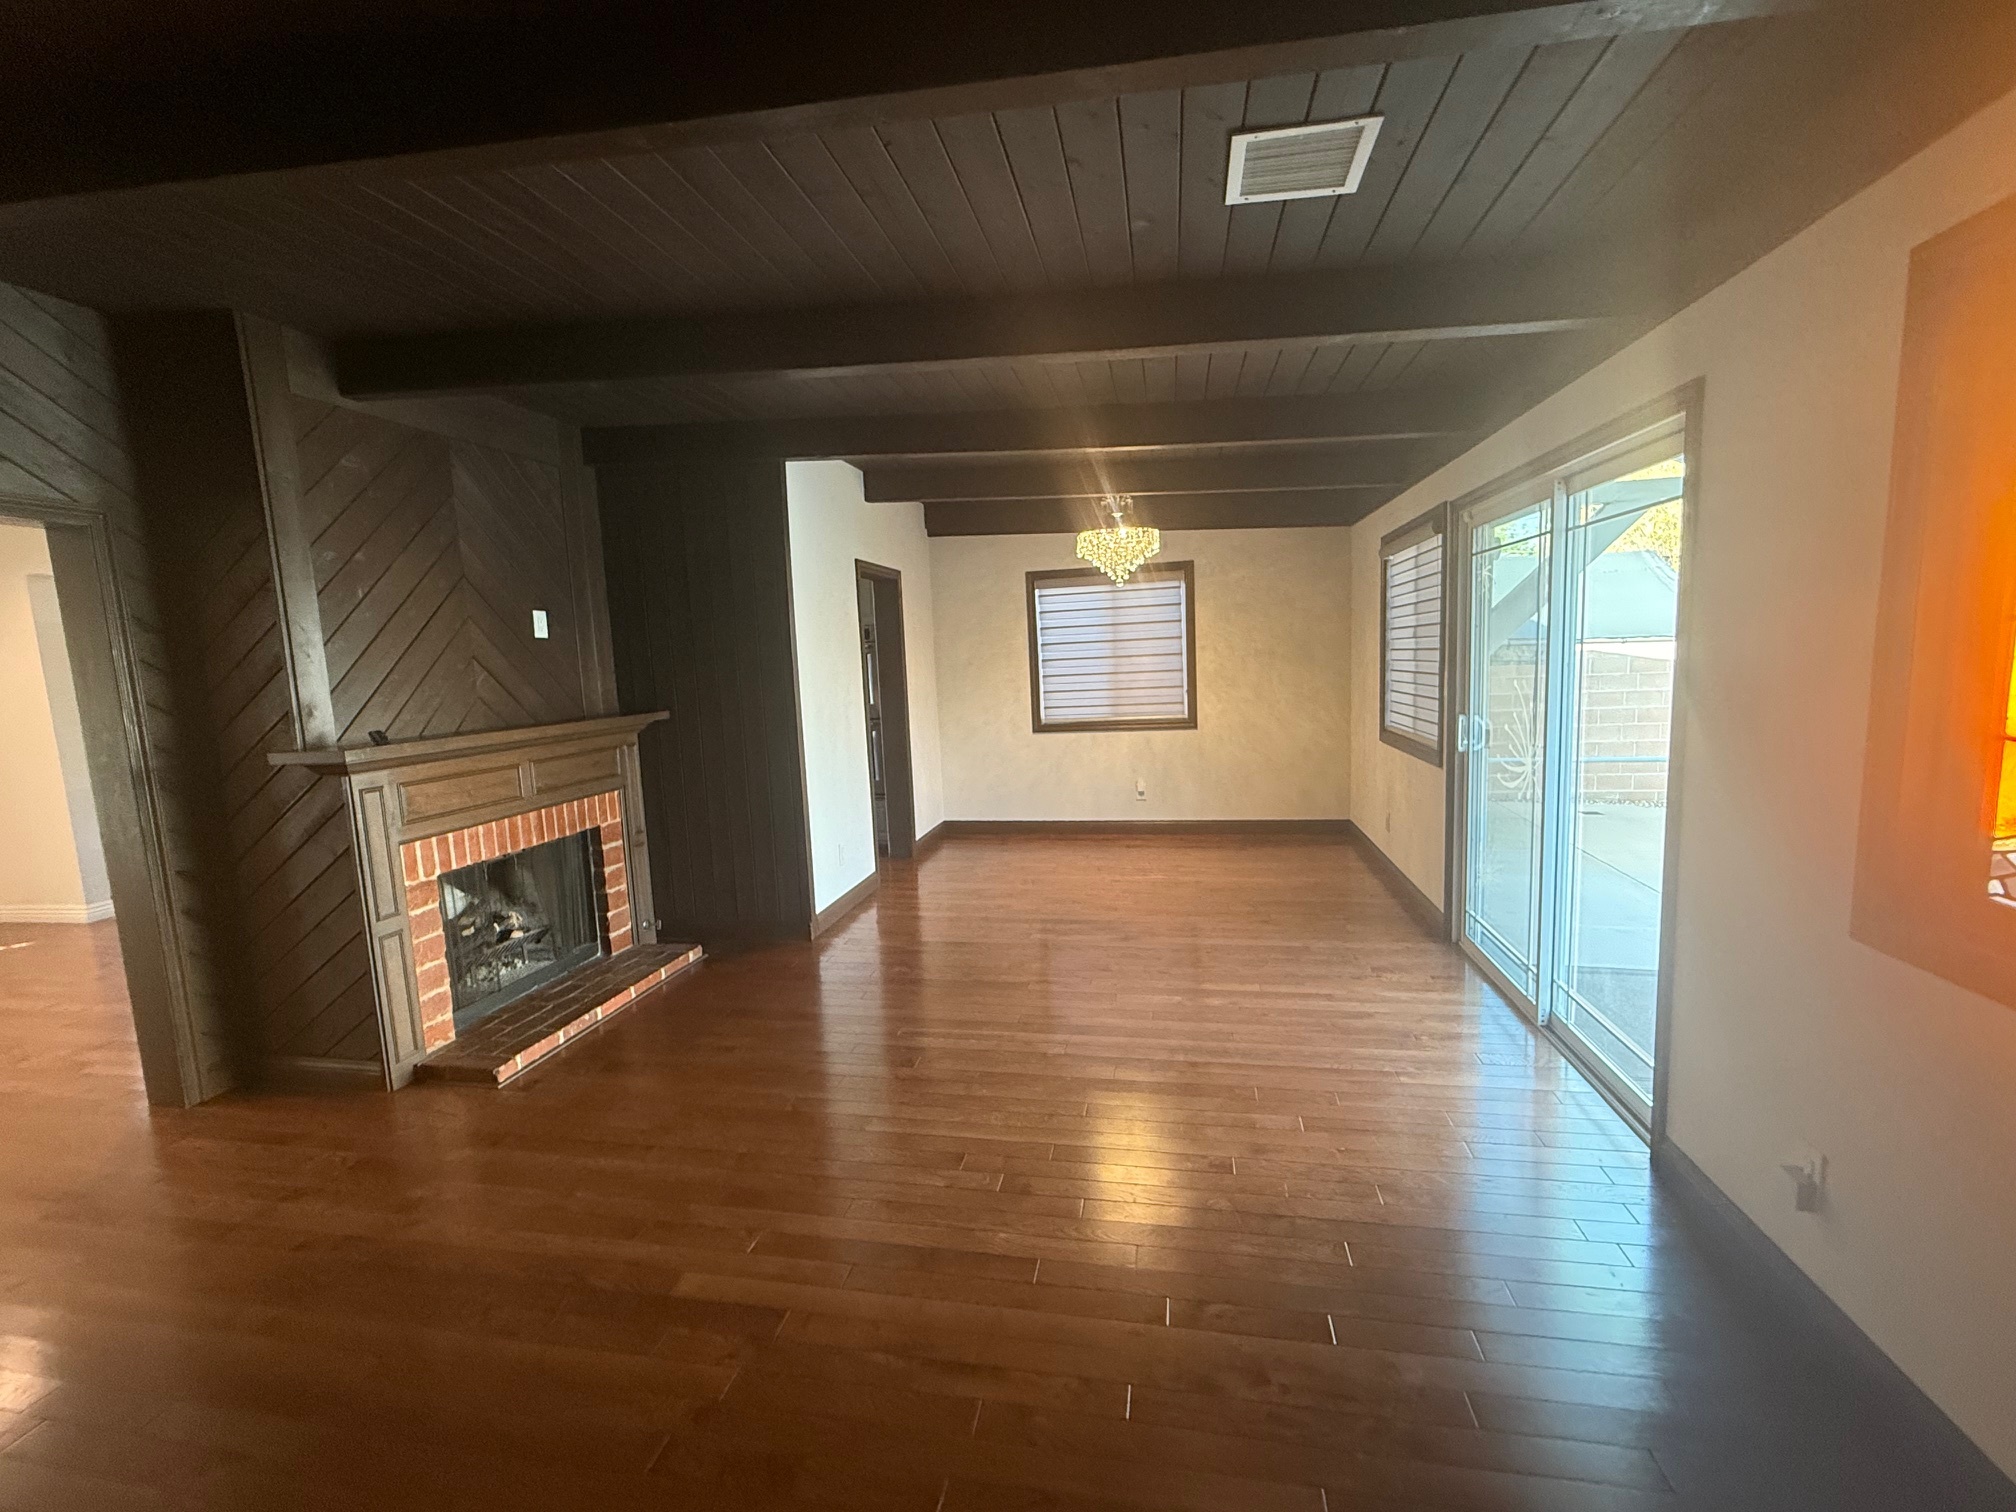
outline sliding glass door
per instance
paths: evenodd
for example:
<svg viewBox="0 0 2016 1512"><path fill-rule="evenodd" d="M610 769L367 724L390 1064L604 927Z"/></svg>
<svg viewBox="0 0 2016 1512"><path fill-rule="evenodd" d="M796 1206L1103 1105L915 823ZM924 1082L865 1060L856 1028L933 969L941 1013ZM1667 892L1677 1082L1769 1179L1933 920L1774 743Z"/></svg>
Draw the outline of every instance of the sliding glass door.
<svg viewBox="0 0 2016 1512"><path fill-rule="evenodd" d="M1676 417L1463 511L1457 538L1469 551L1462 713L1457 717L1464 943L1471 953L1626 1106L1649 1120L1653 1095L1664 919L1667 786L1678 632L1678 585L1685 464L1682 421Z"/></svg>
<svg viewBox="0 0 2016 1512"><path fill-rule="evenodd" d="M1540 967L1542 808L1550 500L1506 499L1470 522L1469 713L1458 725L1457 746L1467 757L1466 935L1528 1001L1537 998Z"/></svg>

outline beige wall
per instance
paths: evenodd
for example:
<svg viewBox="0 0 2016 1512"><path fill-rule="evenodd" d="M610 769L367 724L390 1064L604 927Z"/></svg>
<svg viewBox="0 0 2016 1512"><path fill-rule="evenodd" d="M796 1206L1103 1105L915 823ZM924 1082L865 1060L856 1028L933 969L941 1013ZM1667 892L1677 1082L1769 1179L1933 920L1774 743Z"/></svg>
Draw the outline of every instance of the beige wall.
<svg viewBox="0 0 2016 1512"><path fill-rule="evenodd" d="M1348 812L1356 824L1437 904L1444 897L1444 776L1442 768L1381 740L1378 733L1380 698L1380 607L1382 602L1379 548L1381 536L1415 519L1446 496L1436 490L1449 468L1352 529L1350 679L1363 695L1354 701L1350 741L1352 778Z"/></svg>
<svg viewBox="0 0 2016 1512"><path fill-rule="evenodd" d="M51 565L41 527L0 523L0 780L0 922L82 922L110 917L110 896L90 802L74 696L60 640L60 621L38 628L33 588L48 590ZM61 682L52 686L44 670L60 672ZM65 755L76 764L66 785Z"/></svg>
<svg viewBox="0 0 2016 1512"><path fill-rule="evenodd" d="M2016 190L2016 96L2010 97L1353 531L1358 593L1354 670L1369 677L1377 647L1376 555L1380 533L1696 376L1707 379L1698 520L1687 544L1690 630L1677 715L1685 762L1677 773L1679 883L1668 1113L1670 1136L2008 1471L2016 1471L2016 1012L1858 945L1847 932L1909 250ZM1355 816L1424 889L1441 888L1441 774L1379 744L1369 700L1354 724ZM1799 1214L1780 1164L1808 1146L1830 1159L1825 1211Z"/></svg>
<svg viewBox="0 0 2016 1512"><path fill-rule="evenodd" d="M895 569L902 578L916 827L921 837L944 819L935 659L932 561L919 504L865 504L860 472L843 461L787 463L787 493L801 736L804 753L815 910L825 908L876 871L856 590L856 559Z"/></svg>
<svg viewBox="0 0 2016 1512"><path fill-rule="evenodd" d="M951 537L932 540L947 817L955 819L1099 819L1348 818L1348 678L1350 538L1343 529L1169 532L1161 560L1194 560L1199 724L1196 730L1034 734L1031 727L1024 573L1076 566L1070 536ZM1147 784L1147 801L1135 799L1137 777Z"/></svg>

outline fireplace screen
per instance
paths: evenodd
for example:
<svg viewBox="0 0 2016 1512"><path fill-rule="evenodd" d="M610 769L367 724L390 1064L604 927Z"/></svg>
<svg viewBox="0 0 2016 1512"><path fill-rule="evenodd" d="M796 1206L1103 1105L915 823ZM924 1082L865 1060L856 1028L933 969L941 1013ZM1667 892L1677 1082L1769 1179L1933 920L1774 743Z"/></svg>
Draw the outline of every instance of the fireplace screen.
<svg viewBox="0 0 2016 1512"><path fill-rule="evenodd" d="M603 953L594 863L589 844L590 832L584 832L440 875L440 899L457 1030Z"/></svg>

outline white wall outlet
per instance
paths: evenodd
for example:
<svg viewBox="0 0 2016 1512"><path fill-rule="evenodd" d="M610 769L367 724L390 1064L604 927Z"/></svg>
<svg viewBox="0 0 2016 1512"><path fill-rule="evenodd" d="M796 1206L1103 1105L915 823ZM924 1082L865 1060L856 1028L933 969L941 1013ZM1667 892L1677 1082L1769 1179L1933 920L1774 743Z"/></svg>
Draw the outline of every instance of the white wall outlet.
<svg viewBox="0 0 2016 1512"><path fill-rule="evenodd" d="M1135 796L1138 802L1147 802L1147 791L1145 779L1137 777Z"/></svg>
<svg viewBox="0 0 2016 1512"><path fill-rule="evenodd" d="M1824 1203L1827 1172L1827 1157L1822 1153L1808 1149L1800 1151L1796 1159L1781 1163L1781 1168L1793 1181L1795 1208L1801 1212L1818 1211Z"/></svg>
<svg viewBox="0 0 2016 1512"><path fill-rule="evenodd" d="M531 612L532 624L532 632L535 638L543 640L549 638L549 624L547 610L534 608Z"/></svg>

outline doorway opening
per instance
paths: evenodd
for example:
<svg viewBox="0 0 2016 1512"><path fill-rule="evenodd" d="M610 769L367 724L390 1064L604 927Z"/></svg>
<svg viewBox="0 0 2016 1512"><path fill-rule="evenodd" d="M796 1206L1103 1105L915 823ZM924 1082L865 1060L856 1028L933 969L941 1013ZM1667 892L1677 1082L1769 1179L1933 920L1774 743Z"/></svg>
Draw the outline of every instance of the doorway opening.
<svg viewBox="0 0 2016 1512"><path fill-rule="evenodd" d="M1680 605L1693 409L1684 399L1631 418L1545 463L1460 501L1452 512L1456 673L1455 762L1451 773L1458 940L1466 952L1521 1009L1546 1029L1643 1132L1654 1129L1660 1097L1673 895L1670 839L1674 712L1682 645Z"/></svg>
<svg viewBox="0 0 2016 1512"><path fill-rule="evenodd" d="M36 1058L93 1060L109 1039L131 1044L130 1011L114 920L113 892L86 748L86 724L58 593L51 534L41 523L0 515L0 858L0 998L8 1015L32 1014L10 1039L16 1047L33 1046Z"/></svg>
<svg viewBox="0 0 2016 1512"><path fill-rule="evenodd" d="M877 859L909 859L914 855L916 839L901 574L896 570L856 560L857 590L870 791Z"/></svg>

